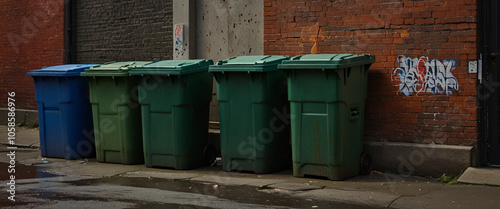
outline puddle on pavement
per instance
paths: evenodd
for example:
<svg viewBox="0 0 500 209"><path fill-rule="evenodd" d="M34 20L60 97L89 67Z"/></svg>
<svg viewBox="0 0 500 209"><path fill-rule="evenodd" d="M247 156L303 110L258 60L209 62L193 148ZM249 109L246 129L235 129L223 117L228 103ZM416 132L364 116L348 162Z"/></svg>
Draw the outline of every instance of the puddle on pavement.
<svg viewBox="0 0 500 209"><path fill-rule="evenodd" d="M212 207L197 206L189 205L172 204L166 203L156 203L138 202L134 202L138 205L130 208L143 209L162 209L166 208L179 209L212 209Z"/></svg>
<svg viewBox="0 0 500 209"><path fill-rule="evenodd" d="M271 207L300 208L345 208L349 209L360 208L364 208L373 209L377 207L327 201L306 199L297 197L263 188L259 188L248 186L229 186L212 183L206 183L187 180L173 180L154 178L124 177L117 176L95 179L87 179L75 181L69 181L61 182L76 187L83 186L113 185L146 188L153 188L161 190L191 193L212 196L240 203L255 204ZM20 195L29 196L45 200L43 202L29 203L15 202L17 203L6 202L6 199L0 201L0 207L11 206L18 208L22 208L26 206L34 206L31 204L39 204L46 207L53 203L55 208L58 201L75 201L114 202L127 202L135 204L131 208L144 208L148 209L163 208L201 209L212 208L211 205L203 206L190 205L188 201L184 204L160 203L156 202L131 200L114 197L99 197L80 195L73 193L34 191L23 191ZM36 168L34 169L29 173L37 173ZM268 192L258 191L260 190L270 190ZM3 163L1 167L6 167ZM25 166L29 168L35 166ZM24 206L22 204L30 204Z"/></svg>
<svg viewBox="0 0 500 209"><path fill-rule="evenodd" d="M147 188L154 188L162 190L193 193L212 196L230 200L241 203L258 204L269 206L277 206L295 208L360 208L360 205L356 205L345 203L335 203L328 201L315 200L299 198L278 192L265 192L259 191L259 188L248 186L231 186L221 185L214 183L207 183L184 180L173 180L154 178L150 179L146 178L118 177L113 177L65 182L76 186L82 186L106 184ZM148 205L142 205L145 207L139 206L139 208L153 208ZM376 208L378 207L364 206L362 208ZM181 209L186 207L177 207Z"/></svg>
<svg viewBox="0 0 500 209"><path fill-rule="evenodd" d="M11 167L15 169L15 173L9 173L9 169L10 164L6 163L0 162L0 181L2 181L9 180L11 175L15 174L15 178L16 180L23 179L42 178L55 177L60 175L58 175L49 173L41 171L41 168L36 166L30 166L18 164L15 164L15 167Z"/></svg>

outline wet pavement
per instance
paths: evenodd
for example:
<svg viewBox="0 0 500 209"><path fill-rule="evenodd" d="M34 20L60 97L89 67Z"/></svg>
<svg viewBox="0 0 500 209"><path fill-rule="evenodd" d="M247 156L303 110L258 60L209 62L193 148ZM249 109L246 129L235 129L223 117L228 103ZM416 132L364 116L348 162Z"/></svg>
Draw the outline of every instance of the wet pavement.
<svg viewBox="0 0 500 209"><path fill-rule="evenodd" d="M0 140L0 152L0 208L215 208L395 208L497 208L500 203L500 187L465 184L446 185L433 179L415 176L408 176L381 172L377 172L372 175L355 177L341 181L332 181L316 177L299 178L293 177L291 170L268 174L223 172L221 166L205 167L189 170L178 170L154 168L148 168L143 165L128 165L101 163L92 158L87 161L58 159L41 157L38 145L38 130L18 128L16 142L18 145L14 162L16 167L15 202L8 200L10 186L8 168L11 163L8 146ZM497 172L491 172L480 179L500 178ZM6 132L5 126L0 126L0 135Z"/></svg>
<svg viewBox="0 0 500 209"><path fill-rule="evenodd" d="M10 163L6 163L0 162L0 181L5 181L10 179L11 174L15 174L15 177L17 180L22 179L41 178L45 178L58 176L60 176L55 174L49 173L43 171L44 168L42 167L17 164L13 167L9 168ZM10 174L9 171L12 171Z"/></svg>
<svg viewBox="0 0 500 209"><path fill-rule="evenodd" d="M281 191L265 187L258 188L247 186L230 186L204 182L195 182L187 180L172 180L152 178L136 178L116 176L112 177L66 181L64 177L48 178L55 181L34 181L17 184L17 188L20 193L16 194L16 203L0 199L0 207L15 208L35 207L40 208L65 208L77 206L92 208L378 208L364 205L343 203L333 203L329 201L315 200L307 198L299 198L288 195L286 191Z"/></svg>

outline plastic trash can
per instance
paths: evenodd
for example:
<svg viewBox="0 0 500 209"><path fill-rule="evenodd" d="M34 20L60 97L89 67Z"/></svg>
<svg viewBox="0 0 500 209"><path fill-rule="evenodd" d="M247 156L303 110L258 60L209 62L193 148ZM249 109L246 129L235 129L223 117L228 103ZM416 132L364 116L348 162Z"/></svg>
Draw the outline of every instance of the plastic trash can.
<svg viewBox="0 0 500 209"><path fill-rule="evenodd" d="M278 68L286 71L288 80L288 96L291 107L291 121L293 168L293 175L299 177L306 175L323 176L333 180L340 180L360 174L360 169L369 169L369 156L362 157L363 145L363 128L366 94L368 69L375 60L374 55L326 54L313 54L294 57L290 60L284 61Z"/></svg>
<svg viewBox="0 0 500 209"><path fill-rule="evenodd" d="M91 158L95 156L94 139L91 133L93 129L92 122L91 106L89 101L88 90L88 84L86 80L80 77L80 72L94 65L88 64L82 64L78 65L61 65L43 68L39 70L28 71L27 75L33 77L35 84L35 93L38 109L40 144L42 157L47 157L71 159Z"/></svg>
<svg viewBox="0 0 500 209"><path fill-rule="evenodd" d="M130 71L130 76L137 76L139 83L139 103L141 104L143 137L145 163L146 167L167 167L177 169L189 169L207 165L211 161L215 160L215 148L208 146L208 138L209 108L212 97L212 76L208 71L208 66L213 64L213 60L167 60L158 61L136 67Z"/></svg>
<svg viewBox="0 0 500 209"><path fill-rule="evenodd" d="M240 56L221 61L209 67L209 71L213 73L217 83L217 98L219 103L220 119L221 152L224 171L249 171L257 173L269 173L286 169L290 160L287 156L290 147L289 142L289 111L286 90L286 77L284 72L277 70L277 65L283 60L290 58L287 56Z"/></svg>
<svg viewBox="0 0 500 209"><path fill-rule="evenodd" d="M112 62L90 68L86 70L80 75L86 77L89 83L90 95L90 101L92 105L92 109L96 149L96 155L98 162L129 164L142 164L144 160L142 141L141 122L140 106L137 101L138 97L138 84L137 80L129 75L129 70L137 65L143 65L150 62Z"/></svg>

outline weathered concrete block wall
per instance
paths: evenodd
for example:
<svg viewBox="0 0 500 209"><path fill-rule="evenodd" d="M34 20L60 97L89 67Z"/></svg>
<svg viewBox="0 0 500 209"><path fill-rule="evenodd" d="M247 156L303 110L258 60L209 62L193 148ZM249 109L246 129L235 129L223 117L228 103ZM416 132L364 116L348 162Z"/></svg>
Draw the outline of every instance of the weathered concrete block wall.
<svg viewBox="0 0 500 209"><path fill-rule="evenodd" d="M196 23L197 27L196 32L196 54L197 58L212 59L216 61L235 56L250 55L260 55L264 54L263 47L264 22L263 11L263 0L198 0L196 3L197 16ZM214 80L213 99L211 105L211 111L210 120L215 121L219 121L219 116L216 95L215 82Z"/></svg>
<svg viewBox="0 0 500 209"><path fill-rule="evenodd" d="M153 0L137 1L132 0L116 1L84 0L77 0L76 37L76 58L78 63L102 63L111 61L152 60L163 60L172 58L172 0L160 1Z"/></svg>
<svg viewBox="0 0 500 209"><path fill-rule="evenodd" d="M477 1L432 0L410 1L393 1L377 0L355 1L312 1L296 0L292 1L264 0L265 25L264 54L273 54L294 55L316 53L349 53L360 54L367 53L376 55L376 63L371 67L368 77L368 98L366 102L365 125L365 141L379 141L446 144L475 146L478 141L478 98L476 94L477 74L468 74L468 62L477 60L477 30L478 14Z"/></svg>

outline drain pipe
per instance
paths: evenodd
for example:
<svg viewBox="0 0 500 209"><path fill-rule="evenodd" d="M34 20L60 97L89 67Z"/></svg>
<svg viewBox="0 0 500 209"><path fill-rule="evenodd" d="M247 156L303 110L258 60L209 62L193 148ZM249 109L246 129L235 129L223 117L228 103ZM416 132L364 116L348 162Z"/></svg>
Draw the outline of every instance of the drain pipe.
<svg viewBox="0 0 500 209"><path fill-rule="evenodd" d="M76 0L65 0L64 3L64 52L65 50L64 59L65 64L76 64Z"/></svg>

